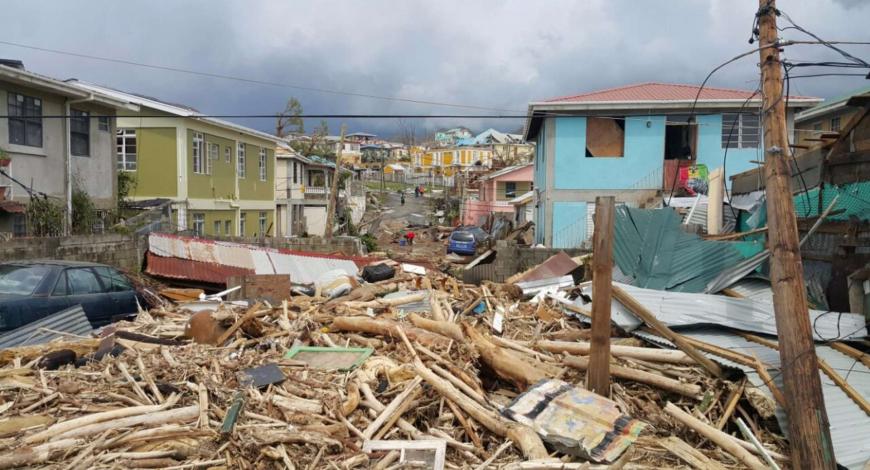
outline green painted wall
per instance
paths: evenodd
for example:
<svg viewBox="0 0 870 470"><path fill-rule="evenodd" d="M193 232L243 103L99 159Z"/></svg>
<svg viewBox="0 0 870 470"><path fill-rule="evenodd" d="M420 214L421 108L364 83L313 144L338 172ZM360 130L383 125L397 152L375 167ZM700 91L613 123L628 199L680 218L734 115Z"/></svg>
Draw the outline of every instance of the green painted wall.
<svg viewBox="0 0 870 470"><path fill-rule="evenodd" d="M266 166L267 170L266 181L259 180L259 152L261 147L250 144L245 144L246 152L246 177L243 179L239 178L239 198L243 200L274 200L275 175L274 174L274 150L267 147Z"/></svg>
<svg viewBox="0 0 870 470"><path fill-rule="evenodd" d="M266 213L266 227L268 231L267 234L272 236L275 232L274 221L274 210L242 210L241 213L245 214L246 222L245 233L241 235L251 237L259 235L259 215L262 211Z"/></svg>
<svg viewBox="0 0 870 470"><path fill-rule="evenodd" d="M206 133L202 133L204 138L203 152L204 158L208 159L208 148L210 143L219 145L219 149L217 159L211 161L211 174L204 174L194 173L193 166L193 136L195 131L189 129L187 135L188 193L188 197L198 199L233 199L235 192L235 154L233 141ZM228 148L230 153L230 161L227 162L225 156ZM206 161L203 160L203 171L206 171Z"/></svg>
<svg viewBox="0 0 870 470"><path fill-rule="evenodd" d="M176 128L137 128L137 170L134 172L136 183L130 194L131 197L177 197L177 170L176 159L177 155L176 134Z"/></svg>
<svg viewBox="0 0 870 470"><path fill-rule="evenodd" d="M235 219L236 210L193 210L188 212L188 226L192 231L193 225L194 214L203 214L205 222L204 225L204 235L235 236L237 223ZM227 234L225 231L225 225L226 221L230 221L231 229L231 233ZM220 232L216 233L214 229L214 221L220 221ZM256 215L253 217L256 219Z"/></svg>

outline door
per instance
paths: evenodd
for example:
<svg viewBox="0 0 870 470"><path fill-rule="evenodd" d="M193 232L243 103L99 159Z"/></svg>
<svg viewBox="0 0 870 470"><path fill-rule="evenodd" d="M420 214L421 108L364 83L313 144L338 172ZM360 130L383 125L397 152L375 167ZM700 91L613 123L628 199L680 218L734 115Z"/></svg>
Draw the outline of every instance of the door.
<svg viewBox="0 0 870 470"><path fill-rule="evenodd" d="M110 323L112 318L119 313L117 304L103 288L93 268L85 267L81 268L66 268L68 299L70 306L81 305L92 326L99 327Z"/></svg>

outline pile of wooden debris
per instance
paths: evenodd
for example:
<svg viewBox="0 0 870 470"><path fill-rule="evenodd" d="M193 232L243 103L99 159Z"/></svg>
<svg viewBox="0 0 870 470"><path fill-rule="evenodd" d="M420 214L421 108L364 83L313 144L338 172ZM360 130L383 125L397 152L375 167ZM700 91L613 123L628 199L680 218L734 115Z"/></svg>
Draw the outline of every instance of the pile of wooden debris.
<svg viewBox="0 0 870 470"><path fill-rule="evenodd" d="M358 286L348 295L333 300L294 294L280 305L184 302L142 312L134 322L112 325L95 338L65 338L45 344L0 351L0 463L0 468L40 467L87 468L438 468L738 468L765 468L764 459L784 460L786 452L768 401L738 377L733 381L715 378L684 351L662 349L613 333L610 399L587 392L583 387L590 345L588 330L559 305L522 300L516 286L491 284L475 288L431 271L424 276L406 273L389 280ZM746 441L738 431L737 421L745 422L757 444Z"/></svg>

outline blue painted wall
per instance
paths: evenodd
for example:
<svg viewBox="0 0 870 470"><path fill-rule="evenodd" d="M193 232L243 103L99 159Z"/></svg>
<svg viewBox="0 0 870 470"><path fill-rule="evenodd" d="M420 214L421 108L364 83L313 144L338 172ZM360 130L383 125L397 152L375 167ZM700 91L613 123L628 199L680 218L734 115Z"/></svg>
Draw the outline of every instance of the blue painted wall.
<svg viewBox="0 0 870 470"><path fill-rule="evenodd" d="M586 239L586 228L587 206L587 202L553 202L553 238L552 247L557 248L570 248L579 246Z"/></svg>
<svg viewBox="0 0 870 470"><path fill-rule="evenodd" d="M586 136L586 117L563 117L555 118L555 178L554 185L556 189L656 189L655 179L650 180L645 187L635 185L662 167L664 150L665 116L651 116L647 118L641 117L633 117L625 120L625 139L624 156L615 158L585 158Z"/></svg>
<svg viewBox="0 0 870 470"><path fill-rule="evenodd" d="M722 146L722 114L698 116L699 131L698 138L698 163L706 165L709 171L723 166L723 160L725 156L725 150ZM753 160L762 160L761 149L741 149L729 148L727 154L727 158L725 162L726 184L730 186L730 176L745 171L756 168L757 164L749 163Z"/></svg>

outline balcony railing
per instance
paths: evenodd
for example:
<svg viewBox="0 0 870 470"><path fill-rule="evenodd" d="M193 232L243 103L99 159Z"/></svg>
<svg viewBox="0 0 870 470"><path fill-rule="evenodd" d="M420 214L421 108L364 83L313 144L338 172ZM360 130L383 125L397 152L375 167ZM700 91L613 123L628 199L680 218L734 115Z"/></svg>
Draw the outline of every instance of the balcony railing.
<svg viewBox="0 0 870 470"><path fill-rule="evenodd" d="M323 187L304 187L304 199L327 199L329 192L329 188Z"/></svg>

